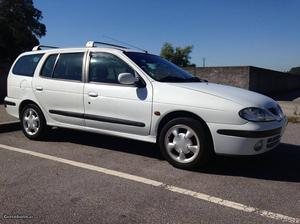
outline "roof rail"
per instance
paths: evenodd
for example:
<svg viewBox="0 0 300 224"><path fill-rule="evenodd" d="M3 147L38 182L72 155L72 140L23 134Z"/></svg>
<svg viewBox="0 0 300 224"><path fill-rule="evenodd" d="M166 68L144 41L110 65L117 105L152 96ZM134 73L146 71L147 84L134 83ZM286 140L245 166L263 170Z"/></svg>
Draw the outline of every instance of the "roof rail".
<svg viewBox="0 0 300 224"><path fill-rule="evenodd" d="M48 48L55 49L59 47L50 46L42 45L38 45L34 47L33 47L32 51L37 51L42 49L40 48Z"/></svg>
<svg viewBox="0 0 300 224"><path fill-rule="evenodd" d="M126 47L122 46L108 43L104 42L90 41L88 41L85 46L88 47L94 47L98 44L99 45L104 45L113 47L118 48L129 49Z"/></svg>

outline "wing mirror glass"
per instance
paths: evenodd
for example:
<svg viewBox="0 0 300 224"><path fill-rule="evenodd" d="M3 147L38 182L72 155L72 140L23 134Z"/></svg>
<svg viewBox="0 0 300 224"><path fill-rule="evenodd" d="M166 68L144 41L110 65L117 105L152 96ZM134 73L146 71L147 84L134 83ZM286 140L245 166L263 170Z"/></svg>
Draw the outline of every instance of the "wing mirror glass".
<svg viewBox="0 0 300 224"><path fill-rule="evenodd" d="M118 80L120 84L129 85L134 85L138 87L139 88L144 88L146 86L144 82L141 80L137 78L131 73L120 73L118 76Z"/></svg>
<svg viewBox="0 0 300 224"><path fill-rule="evenodd" d="M127 85L130 85L135 84L136 80L137 81L135 76L133 74L129 73L121 73L118 75L118 79L119 83Z"/></svg>

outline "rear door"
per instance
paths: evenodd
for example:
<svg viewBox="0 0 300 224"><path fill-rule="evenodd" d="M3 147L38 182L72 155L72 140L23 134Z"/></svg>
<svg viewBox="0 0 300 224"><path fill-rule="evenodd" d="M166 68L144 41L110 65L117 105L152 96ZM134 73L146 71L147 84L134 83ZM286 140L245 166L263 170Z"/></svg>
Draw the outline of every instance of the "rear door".
<svg viewBox="0 0 300 224"><path fill-rule="evenodd" d="M57 122L75 125L84 125L84 121L83 117L84 113L83 100L83 90L84 86L83 79L83 74L85 51L69 51L57 54L48 54L44 62L39 75L34 79L33 84L35 95L40 105L46 110L50 117Z"/></svg>

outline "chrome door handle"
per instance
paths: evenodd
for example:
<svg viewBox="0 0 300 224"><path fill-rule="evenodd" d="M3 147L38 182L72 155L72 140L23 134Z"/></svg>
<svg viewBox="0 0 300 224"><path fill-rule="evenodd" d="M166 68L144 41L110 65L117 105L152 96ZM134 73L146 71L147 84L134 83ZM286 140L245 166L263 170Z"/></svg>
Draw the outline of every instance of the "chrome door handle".
<svg viewBox="0 0 300 224"><path fill-rule="evenodd" d="M98 94L94 92L90 92L87 94L91 97L98 97Z"/></svg>
<svg viewBox="0 0 300 224"><path fill-rule="evenodd" d="M38 86L37 88L36 86L36 90L39 91L43 91L43 87Z"/></svg>

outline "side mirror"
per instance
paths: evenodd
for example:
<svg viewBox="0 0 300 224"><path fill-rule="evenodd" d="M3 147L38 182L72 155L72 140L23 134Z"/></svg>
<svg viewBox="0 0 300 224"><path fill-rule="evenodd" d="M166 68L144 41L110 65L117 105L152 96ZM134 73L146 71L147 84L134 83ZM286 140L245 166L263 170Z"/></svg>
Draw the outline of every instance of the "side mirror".
<svg viewBox="0 0 300 224"><path fill-rule="evenodd" d="M137 80L136 81L136 77L133 74L129 73L121 73L118 75L118 79L119 83L127 85L131 85L135 84Z"/></svg>
<svg viewBox="0 0 300 224"><path fill-rule="evenodd" d="M118 79L119 83L126 85L134 85L139 88L145 88L146 86L146 85L143 80L136 78L135 75L134 75L130 73L121 73L118 75Z"/></svg>

